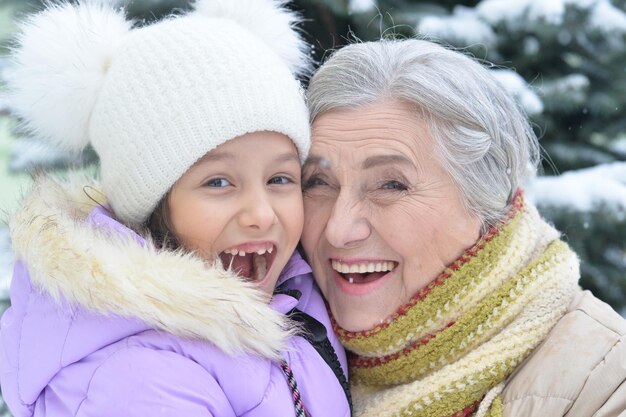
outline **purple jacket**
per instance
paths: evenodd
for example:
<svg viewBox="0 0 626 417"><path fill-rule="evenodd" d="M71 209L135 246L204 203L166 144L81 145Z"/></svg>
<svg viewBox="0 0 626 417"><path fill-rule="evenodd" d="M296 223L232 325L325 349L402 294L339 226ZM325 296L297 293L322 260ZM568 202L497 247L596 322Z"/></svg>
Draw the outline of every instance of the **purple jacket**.
<svg viewBox="0 0 626 417"><path fill-rule="evenodd" d="M349 416L349 407L343 391L333 371L305 339L290 332L284 314L294 307L306 312L324 324L345 372L346 366L345 354L333 334L323 301L314 283L308 266L296 252L283 271L279 283L302 292L299 300L287 295L274 295L269 306L261 293L217 266L208 266L194 256L177 252L162 252L110 217L105 209L97 207L83 191L84 181L62 184L42 178L10 224L14 249L20 260L16 262L11 289L11 307L1 316L0 381L3 396L15 417L32 416L108 416L294 416L295 412L291 393L277 359L284 358L293 370L305 407L312 416Z"/></svg>

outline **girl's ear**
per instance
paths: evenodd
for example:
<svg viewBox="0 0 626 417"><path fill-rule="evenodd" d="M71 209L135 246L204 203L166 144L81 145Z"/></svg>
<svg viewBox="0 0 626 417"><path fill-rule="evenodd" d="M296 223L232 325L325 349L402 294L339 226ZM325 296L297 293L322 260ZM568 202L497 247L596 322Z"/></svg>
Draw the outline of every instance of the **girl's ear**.
<svg viewBox="0 0 626 417"><path fill-rule="evenodd" d="M91 113L107 73L108 68L118 46L131 29L132 23L127 21L122 11L117 11L99 1L84 1L76 5L65 3L47 6L46 10L31 17L21 24L12 56L12 62L7 72L7 98L13 112L23 120L24 127L32 133L58 144L69 150L81 150L89 143L88 126Z"/></svg>
<svg viewBox="0 0 626 417"><path fill-rule="evenodd" d="M263 40L287 65L294 75L310 75L313 69L312 51L311 46L302 39L296 27L302 21L298 14L285 7L286 1L278 0L197 0L194 4L195 12L200 15L212 18L224 17L235 21Z"/></svg>

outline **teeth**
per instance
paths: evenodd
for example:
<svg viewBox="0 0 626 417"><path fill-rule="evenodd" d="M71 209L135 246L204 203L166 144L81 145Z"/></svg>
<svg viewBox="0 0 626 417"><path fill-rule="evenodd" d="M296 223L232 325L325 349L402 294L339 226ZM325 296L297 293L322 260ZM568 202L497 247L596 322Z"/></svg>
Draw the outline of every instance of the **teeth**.
<svg viewBox="0 0 626 417"><path fill-rule="evenodd" d="M273 251L273 245L272 247L271 245L266 248L264 248L260 249L255 252L246 252L246 251L233 248L234 249L227 249L223 251L224 253L235 256L244 256L247 254L255 253L259 255L262 255L266 253L272 253Z"/></svg>
<svg viewBox="0 0 626 417"><path fill-rule="evenodd" d="M341 273L349 273L351 272L351 268L348 265L340 263L339 261L333 260L332 263L332 268Z"/></svg>
<svg viewBox="0 0 626 417"><path fill-rule="evenodd" d="M384 272L393 270L395 266L395 262L391 261L375 262L366 262L355 264L348 265L337 260L332 260L331 263L333 269L338 272L343 274L352 273L361 273Z"/></svg>

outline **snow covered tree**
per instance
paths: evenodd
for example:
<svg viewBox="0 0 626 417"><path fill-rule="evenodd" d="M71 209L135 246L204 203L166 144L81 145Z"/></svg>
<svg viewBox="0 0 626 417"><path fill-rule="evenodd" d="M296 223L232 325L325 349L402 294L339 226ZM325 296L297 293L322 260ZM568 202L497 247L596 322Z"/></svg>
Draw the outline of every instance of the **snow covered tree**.
<svg viewBox="0 0 626 417"><path fill-rule="evenodd" d="M313 20L307 30L319 44L318 53L321 58L325 50L345 44L350 31L358 38L364 40L376 39L383 35L426 36L465 50L502 68L512 69L524 79L542 100L527 103L526 110L531 114L554 166L546 165L547 172L552 173L626 159L626 120L622 115L626 106L626 56L623 52L626 45L626 0L557 0L548 2L537 0L430 1L418 0L380 0L322 1L298 0L306 16Z"/></svg>

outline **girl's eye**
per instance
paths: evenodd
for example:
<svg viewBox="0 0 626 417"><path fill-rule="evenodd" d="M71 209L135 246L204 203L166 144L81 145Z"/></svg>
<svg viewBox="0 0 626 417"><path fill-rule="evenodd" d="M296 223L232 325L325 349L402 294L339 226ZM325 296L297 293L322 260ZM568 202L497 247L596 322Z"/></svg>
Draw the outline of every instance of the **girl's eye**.
<svg viewBox="0 0 626 417"><path fill-rule="evenodd" d="M277 184L279 185L292 183L293 182L289 177L283 176L274 176L276 177L272 177L268 182L268 184Z"/></svg>
<svg viewBox="0 0 626 417"><path fill-rule="evenodd" d="M325 181L318 177L314 176L312 176L304 182L303 187L304 190L309 189L314 187L319 186L327 185Z"/></svg>
<svg viewBox="0 0 626 417"><path fill-rule="evenodd" d="M230 186L231 184L227 179L223 178L215 178L206 182L205 186L217 188L222 188Z"/></svg>
<svg viewBox="0 0 626 417"><path fill-rule="evenodd" d="M408 189L408 187L402 183L398 181L392 180L393 181L388 181L384 183L381 187L382 189L404 191Z"/></svg>

